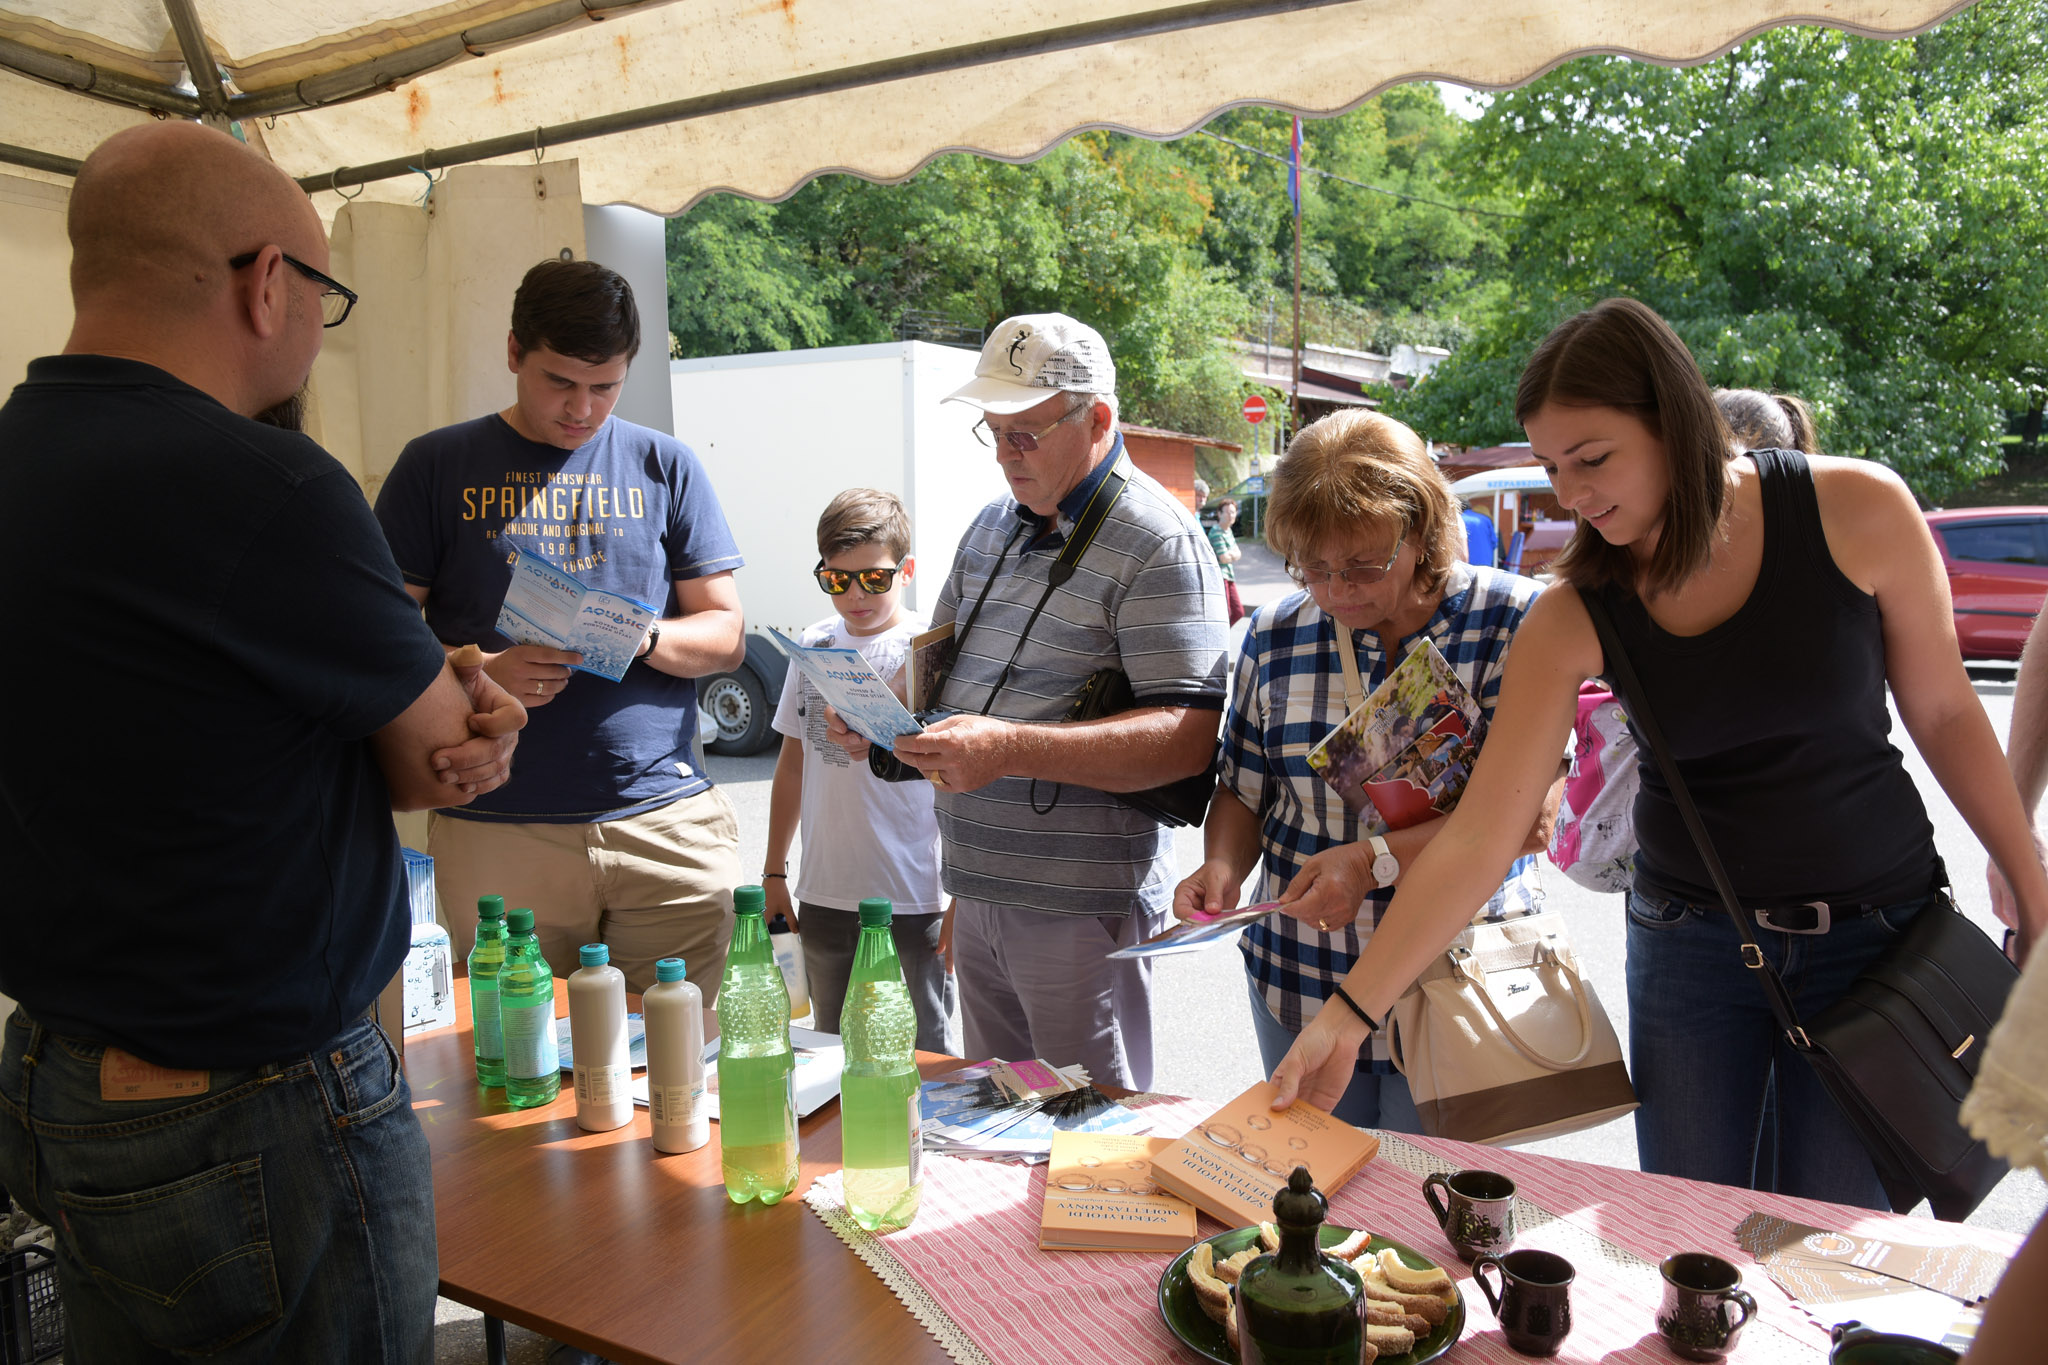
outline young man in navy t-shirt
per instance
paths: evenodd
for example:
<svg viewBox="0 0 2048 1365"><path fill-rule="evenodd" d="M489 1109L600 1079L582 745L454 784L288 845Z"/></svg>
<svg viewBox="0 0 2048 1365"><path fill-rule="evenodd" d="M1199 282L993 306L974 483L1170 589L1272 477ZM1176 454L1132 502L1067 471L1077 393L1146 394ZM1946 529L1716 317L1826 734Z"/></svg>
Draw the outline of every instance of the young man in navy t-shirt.
<svg viewBox="0 0 2048 1365"><path fill-rule="evenodd" d="M445 647L477 642L486 652L485 670L532 711L512 779L454 819L434 818L428 837L439 889L460 953L473 941L476 896L492 892L533 910L544 955L565 971L582 943L605 942L634 992L652 985L656 960L681 955L707 1003L714 999L731 932L731 888L740 879L735 813L693 760L697 678L734 667L744 658L741 611L732 573L742 562L706 473L686 445L611 415L640 339L639 319L627 281L593 262L549 260L528 271L514 298L508 356L517 398L503 411L426 434L408 443L379 494L375 509L408 586ZM508 640L495 625L519 549L536 555L593 587L634 597L659 609L658 626L620 682L570 669L580 655Z"/></svg>

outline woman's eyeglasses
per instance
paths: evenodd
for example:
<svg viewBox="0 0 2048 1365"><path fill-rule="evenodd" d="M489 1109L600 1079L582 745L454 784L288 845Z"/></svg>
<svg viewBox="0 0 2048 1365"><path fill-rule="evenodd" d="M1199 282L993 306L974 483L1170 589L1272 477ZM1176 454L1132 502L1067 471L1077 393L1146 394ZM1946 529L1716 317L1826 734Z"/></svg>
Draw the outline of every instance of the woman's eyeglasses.
<svg viewBox="0 0 2048 1365"><path fill-rule="evenodd" d="M1305 587L1322 586L1336 578L1356 587L1380 582L1392 571L1405 541L1405 536L1397 540L1385 565L1363 565L1335 571L1307 568L1290 563L1286 566L1289 576L1298 584Z"/></svg>
<svg viewBox="0 0 2048 1365"><path fill-rule="evenodd" d="M822 591L833 596L845 594L856 580L864 592L870 595L879 596L890 591L901 566L881 567L858 570L831 569L821 560L813 572Z"/></svg>

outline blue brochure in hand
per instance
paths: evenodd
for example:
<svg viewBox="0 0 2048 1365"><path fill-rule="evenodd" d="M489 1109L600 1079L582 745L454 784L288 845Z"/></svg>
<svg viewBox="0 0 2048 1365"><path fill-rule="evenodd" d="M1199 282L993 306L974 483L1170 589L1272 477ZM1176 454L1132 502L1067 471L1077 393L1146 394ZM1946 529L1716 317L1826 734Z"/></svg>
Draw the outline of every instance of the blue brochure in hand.
<svg viewBox="0 0 2048 1365"><path fill-rule="evenodd" d="M660 613L637 599L588 587L576 577L523 550L519 552L495 628L516 643L537 645L583 653L577 669L616 681L622 678Z"/></svg>
<svg viewBox="0 0 2048 1365"><path fill-rule="evenodd" d="M840 715L847 726L874 744L892 750L899 735L920 733L923 728L857 649L806 647L770 627L768 634L776 645Z"/></svg>

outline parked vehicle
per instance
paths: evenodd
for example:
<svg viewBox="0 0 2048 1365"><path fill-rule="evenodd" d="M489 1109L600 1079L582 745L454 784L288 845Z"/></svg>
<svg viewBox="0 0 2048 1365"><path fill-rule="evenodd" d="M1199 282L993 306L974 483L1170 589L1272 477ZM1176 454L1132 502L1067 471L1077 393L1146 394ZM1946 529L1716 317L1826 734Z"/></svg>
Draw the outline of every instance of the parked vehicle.
<svg viewBox="0 0 2048 1365"><path fill-rule="evenodd" d="M1950 586L1957 635L1964 659L2017 659L2033 622L2048 595L2048 506L1938 509L1924 514L1939 547Z"/></svg>
<svg viewBox="0 0 2048 1365"><path fill-rule="evenodd" d="M904 499L914 530L920 571L906 592L906 605L928 612L936 602L957 543L977 511L1006 489L997 462L969 431L977 413L940 400L973 377L977 351L913 341L672 361L670 375L676 432L696 452L710 476L747 564L735 574L747 622L746 660L738 669L699 680L699 704L718 729L706 745L713 753L747 756L777 742L771 724L788 665L764 633L771 626L793 636L833 611L810 574L817 561L815 523L830 497L850 486L892 490Z"/></svg>

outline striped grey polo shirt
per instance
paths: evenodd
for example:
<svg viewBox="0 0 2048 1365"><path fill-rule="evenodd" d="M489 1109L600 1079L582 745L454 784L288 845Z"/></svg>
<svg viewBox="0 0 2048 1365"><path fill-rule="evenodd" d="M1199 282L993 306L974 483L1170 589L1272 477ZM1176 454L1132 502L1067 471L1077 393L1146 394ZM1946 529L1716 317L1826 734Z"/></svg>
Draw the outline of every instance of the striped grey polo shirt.
<svg viewBox="0 0 2048 1365"><path fill-rule="evenodd" d="M1218 562L1196 520L1171 494L1125 459L1119 445L1061 504L1057 533L1026 549L1045 524L1007 497L987 505L964 535L933 615L934 624L965 620L986 583L987 599L966 638L956 640L956 660L939 701L945 708L1029 723L1064 719L1089 674L1108 665L1127 674L1140 705L1222 708L1226 690L1227 625ZM943 883L947 893L1006 906L1072 914L1122 915L1138 904L1160 911L1169 906L1174 878L1169 830L1103 792L1067 783L1004 777L975 792L937 792L938 819L944 843ZM990 694L1042 594L1076 513L1113 464L1130 481L1067 582L1053 591L991 705Z"/></svg>

